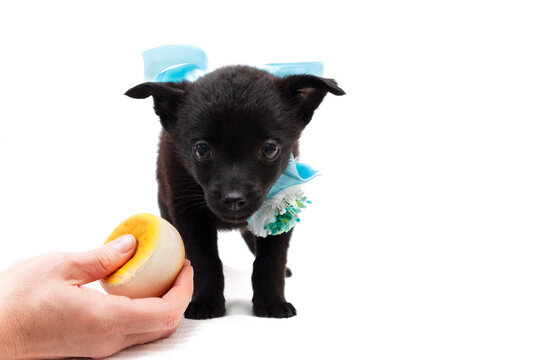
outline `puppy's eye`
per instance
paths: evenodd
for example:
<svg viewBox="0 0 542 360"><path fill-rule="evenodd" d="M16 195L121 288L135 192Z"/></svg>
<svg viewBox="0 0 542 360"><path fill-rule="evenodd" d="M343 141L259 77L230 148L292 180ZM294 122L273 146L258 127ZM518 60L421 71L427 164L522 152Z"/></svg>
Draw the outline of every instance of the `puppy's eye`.
<svg viewBox="0 0 542 360"><path fill-rule="evenodd" d="M262 156L267 160L273 160L277 159L279 154L280 154L280 146L276 141L272 140L267 140L264 144L262 148Z"/></svg>
<svg viewBox="0 0 542 360"><path fill-rule="evenodd" d="M209 158L211 154L211 149L209 144L204 141L197 141L199 142L195 143L192 149L194 157L198 160L204 160Z"/></svg>

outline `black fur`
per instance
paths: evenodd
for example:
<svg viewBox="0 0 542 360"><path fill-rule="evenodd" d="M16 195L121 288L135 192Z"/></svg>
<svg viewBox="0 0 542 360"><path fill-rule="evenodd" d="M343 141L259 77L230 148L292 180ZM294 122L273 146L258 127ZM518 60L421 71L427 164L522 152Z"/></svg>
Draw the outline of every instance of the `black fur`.
<svg viewBox="0 0 542 360"><path fill-rule="evenodd" d="M328 92L338 95L344 94L335 81L308 75L298 75L281 78L248 66L231 66L219 69L202 77L193 83L143 83L127 91L126 95L135 98L153 97L155 110L163 126L159 150L157 176L159 188L158 197L161 215L178 229L185 243L187 254L195 270L194 279L195 290L190 304L185 313L185 317L195 319L219 317L225 315L224 282L222 265L217 248L217 229L240 229L244 238L255 257L252 280L254 292L253 311L258 316L281 318L295 316L296 310L284 297L287 251L292 231L278 236L257 237L246 230L247 220L262 204L268 191L286 167L291 152L298 156L298 139L303 129L310 121L315 110ZM266 159L263 150L264 143L271 139L280 145L280 150L275 159ZM197 159L194 145L204 140L212 150L208 153L198 150L197 155L209 154L209 158Z"/></svg>

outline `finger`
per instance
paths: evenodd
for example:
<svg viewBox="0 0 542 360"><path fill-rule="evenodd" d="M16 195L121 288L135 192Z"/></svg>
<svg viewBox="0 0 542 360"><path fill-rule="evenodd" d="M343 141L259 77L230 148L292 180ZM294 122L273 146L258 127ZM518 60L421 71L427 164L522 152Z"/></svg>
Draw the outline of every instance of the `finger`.
<svg viewBox="0 0 542 360"><path fill-rule="evenodd" d="M152 298L130 299L126 297L122 297L108 296L112 302L112 306L111 313L116 314L126 329L127 333L146 333L176 329L189 302L193 291L193 270L189 263L185 263L172 288L161 298L156 297Z"/></svg>
<svg viewBox="0 0 542 360"><path fill-rule="evenodd" d="M168 330L164 331L160 331L148 333L140 333L127 335L125 339L125 343L124 348L134 345L147 343L153 341L167 337L173 334L176 330Z"/></svg>
<svg viewBox="0 0 542 360"><path fill-rule="evenodd" d="M132 255L136 247L136 240L132 235L128 234L120 237L104 245L97 249L85 252L70 254L71 259L70 263L69 276L78 284L84 284L104 278L122 266Z"/></svg>
<svg viewBox="0 0 542 360"><path fill-rule="evenodd" d="M171 288L167 293L162 296L163 299L172 304L175 305L175 304L181 308L183 313L186 308L187 307L193 293L193 276L194 272L189 260L186 259L182 269L179 275L178 275Z"/></svg>
<svg viewBox="0 0 542 360"><path fill-rule="evenodd" d="M124 334L148 333L162 331L172 330L176 329L179 324L183 314L178 308L172 306L160 298L152 298L132 299L126 298L127 303L114 305L109 313L120 323Z"/></svg>
<svg viewBox="0 0 542 360"><path fill-rule="evenodd" d="M187 259L185 259L182 267L181 270L174 281L170 288L170 289L178 285L185 286L183 285L192 286L192 284L188 284L193 282L193 268L191 266L191 262ZM183 269L184 270L190 267L191 273L183 273ZM163 296L166 294L162 295Z"/></svg>

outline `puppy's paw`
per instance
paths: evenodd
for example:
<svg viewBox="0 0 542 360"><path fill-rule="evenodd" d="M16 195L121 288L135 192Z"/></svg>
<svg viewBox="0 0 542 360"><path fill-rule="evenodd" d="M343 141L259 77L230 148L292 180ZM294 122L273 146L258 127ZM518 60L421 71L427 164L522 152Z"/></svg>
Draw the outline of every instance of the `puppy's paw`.
<svg viewBox="0 0 542 360"><path fill-rule="evenodd" d="M194 302L190 302L184 314L185 318L192 319L208 319L212 318L221 317L225 315L225 303L210 303Z"/></svg>
<svg viewBox="0 0 542 360"><path fill-rule="evenodd" d="M295 307L291 303L285 302L269 304L254 304L253 309L254 315L259 317L280 318L287 318L295 316L297 313Z"/></svg>

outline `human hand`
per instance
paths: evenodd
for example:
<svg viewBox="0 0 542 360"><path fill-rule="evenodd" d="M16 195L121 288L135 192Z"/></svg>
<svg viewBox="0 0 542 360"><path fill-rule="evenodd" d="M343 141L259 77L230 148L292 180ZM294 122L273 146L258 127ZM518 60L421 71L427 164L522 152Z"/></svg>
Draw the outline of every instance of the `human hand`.
<svg viewBox="0 0 542 360"><path fill-rule="evenodd" d="M79 253L51 253L32 258L16 264L0 273L0 359L84 357L104 357L115 353L126 347L151 341L168 336L174 333L190 300L193 290L193 270L188 259L170 290L160 298L131 299L123 296L106 295L82 285L103 278L124 264L134 252L136 242L132 235L125 235L95 250Z"/></svg>

